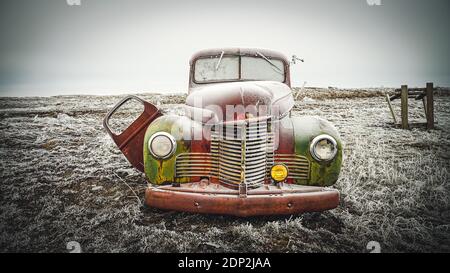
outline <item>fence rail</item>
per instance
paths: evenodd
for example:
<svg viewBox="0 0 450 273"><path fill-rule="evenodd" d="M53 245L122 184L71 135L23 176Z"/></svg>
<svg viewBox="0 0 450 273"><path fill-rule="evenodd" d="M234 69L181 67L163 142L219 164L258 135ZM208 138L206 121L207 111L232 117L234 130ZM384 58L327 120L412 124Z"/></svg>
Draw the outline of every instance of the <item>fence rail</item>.
<svg viewBox="0 0 450 273"><path fill-rule="evenodd" d="M427 83L426 88L410 88L406 85L402 85L401 89L395 89L395 94L391 96L386 95L386 99L395 124L397 124L397 119L394 112L391 102L396 99L401 99L401 129L409 129L408 110L408 99L413 98L416 100L422 100L426 117L426 121L427 129L435 129L434 110L434 91L438 90L434 87L433 83Z"/></svg>

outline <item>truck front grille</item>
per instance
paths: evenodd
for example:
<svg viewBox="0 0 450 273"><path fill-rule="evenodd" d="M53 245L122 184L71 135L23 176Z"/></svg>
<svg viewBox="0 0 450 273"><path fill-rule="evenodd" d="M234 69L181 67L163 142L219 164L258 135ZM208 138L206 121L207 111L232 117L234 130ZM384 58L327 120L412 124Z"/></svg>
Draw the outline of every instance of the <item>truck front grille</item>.
<svg viewBox="0 0 450 273"><path fill-rule="evenodd" d="M255 188L261 186L269 177L269 171L272 165L279 162L286 164L289 169L289 177L305 179L309 178L309 161L305 157L294 155L274 155L274 137L271 127L270 119L261 119L256 121L237 121L233 123L228 123L221 126L216 126L211 133L211 142L210 153L184 153L177 156L175 164L175 176L179 178L184 177L210 177L218 179L221 184L236 188L242 183L246 183L247 188Z"/></svg>
<svg viewBox="0 0 450 273"><path fill-rule="evenodd" d="M229 186L236 186L244 182L248 188L258 187L263 184L267 176L266 170L267 162L267 154L269 150L273 153L272 133L270 130L270 121L266 119L254 121L238 121L233 123L229 123L220 127L215 127L216 131L212 132L211 143L211 154L217 155L218 178L220 182Z"/></svg>

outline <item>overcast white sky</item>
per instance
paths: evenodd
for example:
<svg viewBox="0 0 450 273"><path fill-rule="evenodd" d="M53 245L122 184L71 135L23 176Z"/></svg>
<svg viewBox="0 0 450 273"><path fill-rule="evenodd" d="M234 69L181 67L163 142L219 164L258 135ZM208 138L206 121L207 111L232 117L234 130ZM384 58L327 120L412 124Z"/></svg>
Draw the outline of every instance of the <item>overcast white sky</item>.
<svg viewBox="0 0 450 273"><path fill-rule="evenodd" d="M366 0L352 0L228 1L198 0L194 1L92 0L81 0L81 6L69 6L65 0L2 0L0 4L0 96L22 96L70 94L111 94L145 92L185 92L187 88L189 58L197 50L210 47L241 46L259 47L277 50L288 56L295 54L305 59L305 63L296 65L292 69L293 86L301 86L305 80L308 86L367 87L411 85L424 87L427 80L441 86L450 86L450 31L448 27L450 12L450 0L381 0L382 6L369 6Z"/></svg>

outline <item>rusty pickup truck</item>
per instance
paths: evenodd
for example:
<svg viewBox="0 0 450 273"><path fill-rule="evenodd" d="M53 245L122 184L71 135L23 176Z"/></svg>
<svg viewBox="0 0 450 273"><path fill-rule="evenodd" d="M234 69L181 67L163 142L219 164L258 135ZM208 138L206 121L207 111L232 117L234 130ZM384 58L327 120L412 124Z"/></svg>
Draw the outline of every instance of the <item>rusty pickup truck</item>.
<svg viewBox="0 0 450 273"><path fill-rule="evenodd" d="M108 112L103 122L104 127L131 164L139 171L144 172L150 184L145 193L145 204L153 208L199 213L230 215L244 217L258 215L286 215L312 211L321 211L336 208L339 203L339 192L331 187L338 179L342 162L342 144L338 132L331 123L319 117L301 116L290 116L294 105L294 97L291 89L290 62L285 56L272 50L248 48L219 48L199 51L190 59L189 88L182 115L165 114L155 106L135 96L127 96ZM114 134L109 125L110 117L128 100L136 100L144 105L143 113L120 134Z"/></svg>

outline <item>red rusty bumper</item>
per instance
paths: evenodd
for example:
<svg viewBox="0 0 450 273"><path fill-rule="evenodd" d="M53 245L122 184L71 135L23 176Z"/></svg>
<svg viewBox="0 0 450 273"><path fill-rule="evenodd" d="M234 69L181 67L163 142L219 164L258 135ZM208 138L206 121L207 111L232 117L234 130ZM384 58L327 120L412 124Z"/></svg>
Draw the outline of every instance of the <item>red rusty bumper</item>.
<svg viewBox="0 0 450 273"><path fill-rule="evenodd" d="M145 203L150 207L162 209L198 213L232 215L242 217L261 215L287 215L298 214L304 212L317 212L332 209L337 207L339 203L339 192L333 189L318 187L294 185L272 186L266 185L256 189L248 190L246 196L240 196L238 191L226 188L216 184L206 184L201 182L182 184L178 187L170 186L148 187L145 196Z"/></svg>

